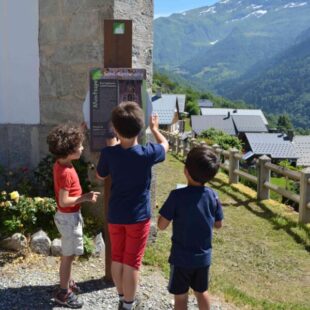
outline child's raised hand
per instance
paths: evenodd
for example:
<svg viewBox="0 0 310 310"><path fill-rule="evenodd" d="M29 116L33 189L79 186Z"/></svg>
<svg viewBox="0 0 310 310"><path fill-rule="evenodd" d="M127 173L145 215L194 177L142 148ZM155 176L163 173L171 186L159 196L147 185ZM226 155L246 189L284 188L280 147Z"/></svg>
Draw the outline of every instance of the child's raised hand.
<svg viewBox="0 0 310 310"><path fill-rule="evenodd" d="M94 203L96 202L98 197L101 193L100 192L96 192L93 191L89 192L83 195L86 202L87 201Z"/></svg>
<svg viewBox="0 0 310 310"><path fill-rule="evenodd" d="M152 115L150 117L149 125L151 130L153 131L155 129L156 131L159 127L159 118L157 113L152 113Z"/></svg>
<svg viewBox="0 0 310 310"><path fill-rule="evenodd" d="M109 146L114 146L118 144L119 144L119 140L115 137L111 138L107 138L106 141L106 145Z"/></svg>

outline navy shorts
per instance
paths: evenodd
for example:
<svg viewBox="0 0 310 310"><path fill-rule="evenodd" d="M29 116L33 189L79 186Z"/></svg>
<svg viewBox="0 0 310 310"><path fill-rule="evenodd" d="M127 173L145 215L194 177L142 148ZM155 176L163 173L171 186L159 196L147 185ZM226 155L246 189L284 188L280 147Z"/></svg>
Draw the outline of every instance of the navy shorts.
<svg viewBox="0 0 310 310"><path fill-rule="evenodd" d="M209 274L209 266L202 267L196 268L188 268L171 265L170 268L170 277L168 286L168 290L170 293L175 295L184 294L188 292L189 288L192 288L196 292L202 293L208 290Z"/></svg>

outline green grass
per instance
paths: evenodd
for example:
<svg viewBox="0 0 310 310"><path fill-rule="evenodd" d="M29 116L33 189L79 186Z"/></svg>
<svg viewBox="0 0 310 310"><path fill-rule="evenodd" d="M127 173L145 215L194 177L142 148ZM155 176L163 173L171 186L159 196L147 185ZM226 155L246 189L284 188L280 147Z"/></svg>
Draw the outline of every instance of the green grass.
<svg viewBox="0 0 310 310"><path fill-rule="evenodd" d="M218 192L224 208L225 219L223 229L214 232L213 251L213 262L211 270L210 292L216 295L223 296L227 301L235 304L242 309L301 310L310 309L310 225L304 225L298 224L298 214L290 208L275 201L269 200L258 203L255 199L256 195L254 191L240 184L229 186L226 175L219 173L210 186ZM166 161L157 167L157 202L160 207L169 193L177 183L186 183L183 174L183 164L172 156L168 155ZM159 232L157 242L147 248L144 263L154 266L159 266L168 276L169 268L167 261L170 248L170 239L171 229L164 232Z"/></svg>

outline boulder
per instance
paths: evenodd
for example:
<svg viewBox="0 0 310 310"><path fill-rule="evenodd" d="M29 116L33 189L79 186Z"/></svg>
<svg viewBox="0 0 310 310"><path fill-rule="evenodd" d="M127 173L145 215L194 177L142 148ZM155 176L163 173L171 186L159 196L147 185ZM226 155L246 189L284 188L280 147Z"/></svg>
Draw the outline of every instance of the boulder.
<svg viewBox="0 0 310 310"><path fill-rule="evenodd" d="M28 244L26 237L22 234L20 233L16 233L12 235L12 236L0 241L0 248L7 250L20 251L27 248Z"/></svg>
<svg viewBox="0 0 310 310"><path fill-rule="evenodd" d="M61 243L61 239L54 239L51 244L51 254L54 256L61 256L62 254Z"/></svg>
<svg viewBox="0 0 310 310"><path fill-rule="evenodd" d="M100 234L97 234L94 241L95 245L95 256L99 256L104 255L105 251L105 245L102 235L102 233L98 233Z"/></svg>
<svg viewBox="0 0 310 310"><path fill-rule="evenodd" d="M51 242L50 238L48 236L44 231L41 230L31 236L31 238L30 247L32 251L39 254L48 255L50 254Z"/></svg>

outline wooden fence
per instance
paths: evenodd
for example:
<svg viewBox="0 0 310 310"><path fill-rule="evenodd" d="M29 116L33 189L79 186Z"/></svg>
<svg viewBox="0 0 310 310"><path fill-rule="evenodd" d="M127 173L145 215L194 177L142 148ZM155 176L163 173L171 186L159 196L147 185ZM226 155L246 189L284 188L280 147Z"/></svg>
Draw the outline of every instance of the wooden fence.
<svg viewBox="0 0 310 310"><path fill-rule="evenodd" d="M257 176L254 176L246 172L239 169L239 164L243 157L243 156L237 149L223 150L217 145L210 146L205 143L189 138L185 140L181 139L181 135L162 131L162 134L168 139L170 146L171 153L187 156L188 152L194 147L202 144L217 154L222 156L225 160L221 165L222 169L228 172L229 180L229 184L234 184L239 182L239 177L249 181L257 186L257 199L260 200L270 199L270 191L272 191L299 204L299 223L310 223L310 168L307 168L301 171L294 171L271 163L271 158L265 155L261 156L258 160L257 167ZM294 193L284 188L271 183L271 171L283 176L299 184L299 194Z"/></svg>

